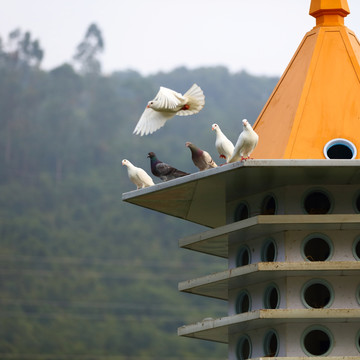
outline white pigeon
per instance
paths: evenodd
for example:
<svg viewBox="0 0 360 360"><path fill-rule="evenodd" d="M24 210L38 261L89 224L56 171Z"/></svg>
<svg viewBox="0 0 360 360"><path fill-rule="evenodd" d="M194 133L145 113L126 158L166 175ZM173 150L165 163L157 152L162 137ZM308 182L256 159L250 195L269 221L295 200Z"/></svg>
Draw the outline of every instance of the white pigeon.
<svg viewBox="0 0 360 360"><path fill-rule="evenodd" d="M231 163L233 162L245 160L250 158L250 155L257 145L259 136L252 128L252 127L246 119L242 119L243 126L243 130L240 134L235 146L234 152L228 162Z"/></svg>
<svg viewBox="0 0 360 360"><path fill-rule="evenodd" d="M227 138L221 130L218 124L213 124L212 126L212 130L214 130L216 134L216 136L215 145L220 156L220 158L222 158L226 159L226 162L229 162L229 160L232 155L234 150L234 146L232 142Z"/></svg>
<svg viewBox="0 0 360 360"><path fill-rule="evenodd" d="M129 179L137 186L137 189L139 189L147 187L154 185L154 183L152 179L146 172L146 171L141 168L134 166L129 160L125 159L122 160L122 165L126 166L127 167L128 175Z"/></svg>
<svg viewBox="0 0 360 360"><path fill-rule="evenodd" d="M197 84L193 84L191 88L183 95L170 89L163 87L161 87L155 98L151 101L149 101L147 106L136 126L133 133L143 135L151 134L160 128L165 125L166 121L177 115L184 116L195 114L199 112L205 105L205 97L201 88Z"/></svg>

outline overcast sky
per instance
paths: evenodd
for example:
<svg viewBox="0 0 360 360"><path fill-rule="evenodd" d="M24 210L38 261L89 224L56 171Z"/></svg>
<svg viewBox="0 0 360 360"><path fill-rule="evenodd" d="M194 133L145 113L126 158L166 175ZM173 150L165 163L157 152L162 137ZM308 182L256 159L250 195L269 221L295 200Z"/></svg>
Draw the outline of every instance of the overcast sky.
<svg viewBox="0 0 360 360"><path fill-rule="evenodd" d="M101 58L104 72L130 69L138 71L144 75L161 71L168 71L182 65L190 68L221 65L227 66L231 71L245 70L256 75L281 75L306 32L312 29L315 24L315 19L309 15L310 0L184 0L180 1L164 0L1 0L0 35L5 42L9 32L19 27L24 31L30 31L34 39L38 39L46 54L42 64L43 69L51 69L71 60L76 47L83 38L90 23L95 22L101 30L105 41L105 51ZM351 13L345 20L345 24L360 37L360 0L348 0Z"/></svg>

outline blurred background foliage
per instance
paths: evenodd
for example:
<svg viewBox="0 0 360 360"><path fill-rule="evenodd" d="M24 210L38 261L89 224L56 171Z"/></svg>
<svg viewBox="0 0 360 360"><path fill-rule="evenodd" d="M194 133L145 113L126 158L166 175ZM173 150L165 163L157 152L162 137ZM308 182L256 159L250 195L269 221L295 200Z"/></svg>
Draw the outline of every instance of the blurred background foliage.
<svg viewBox="0 0 360 360"><path fill-rule="evenodd" d="M76 50L73 61L48 71L41 70L41 61L45 53L38 40L33 40L30 33L14 30L5 41L0 41L0 349L0 359L114 359L121 360L174 359L226 359L226 345L177 337L177 327L210 317L214 318L227 315L227 302L178 293L177 282L227 269L227 263L223 260L178 248L178 239L189 234L204 231L203 227L122 202L122 193L135 189L120 161L125 157L151 174L147 153L153 150L161 160L187 172L197 172L185 143L190 141L209 152L216 160L215 135L211 130L212 123L218 123L231 140L235 142L242 127L241 120L246 117L253 124L278 79L253 76L245 72L231 73L224 67L189 69L182 67L169 72L143 76L135 71L121 71L106 75L101 73L101 64L97 56L105 48L102 36L95 24L91 24L83 40ZM172 119L166 126L150 136L136 137L132 132L148 101L154 97L161 85L183 93L194 83L200 85L206 96L206 107L197 115Z"/></svg>

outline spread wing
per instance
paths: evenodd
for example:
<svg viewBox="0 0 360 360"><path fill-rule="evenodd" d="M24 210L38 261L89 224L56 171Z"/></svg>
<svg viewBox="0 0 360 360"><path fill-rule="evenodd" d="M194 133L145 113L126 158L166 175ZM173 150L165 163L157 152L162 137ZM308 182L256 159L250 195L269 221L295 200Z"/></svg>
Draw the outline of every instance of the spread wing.
<svg viewBox="0 0 360 360"><path fill-rule="evenodd" d="M155 111L150 108L146 108L143 113L138 122L133 132L135 134L140 134L141 136L153 133L160 128L165 125L166 121L175 116L175 113L167 112L161 112Z"/></svg>
<svg viewBox="0 0 360 360"><path fill-rule="evenodd" d="M183 95L179 93L165 87L160 87L160 89L154 100L158 102L158 106L163 109L174 109L185 103L185 99Z"/></svg>

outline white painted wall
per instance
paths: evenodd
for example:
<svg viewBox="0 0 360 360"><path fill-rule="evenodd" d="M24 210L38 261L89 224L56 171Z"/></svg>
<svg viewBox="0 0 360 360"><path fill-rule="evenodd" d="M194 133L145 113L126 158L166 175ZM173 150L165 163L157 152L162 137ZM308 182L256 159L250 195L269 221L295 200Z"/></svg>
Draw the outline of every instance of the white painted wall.
<svg viewBox="0 0 360 360"><path fill-rule="evenodd" d="M234 222L234 212L239 203L244 201L248 204L250 211L250 216L260 215L262 200L271 193L275 196L277 204L277 214L304 214L303 200L308 191L312 189L322 189L328 192L333 203L332 214L357 214L354 204L360 190L358 186L311 186L286 186L232 201L227 204L227 223ZM301 252L302 245L306 237L315 233L325 234L331 241L333 245L333 255L329 261L356 261L353 252L353 245L355 240L360 237L360 231L346 229L329 231L319 228L312 231L288 231L270 235L276 241L278 254L277 261L296 262L304 262ZM263 301L265 289L271 283L276 283L280 291L280 308L299 309L306 308L301 299L301 292L305 283L315 277L309 276L283 278L246 286L242 286L240 278L238 287L229 290L229 301L228 311L229 315L234 315L236 300L240 291L245 288L251 296L252 310L264 308ZM330 308L336 309L353 308L359 308L358 295L360 284L360 276L328 276L322 273L318 278L326 280L332 286L334 297L333 302ZM323 324L332 332L334 339L333 348L329 356L360 356L359 351L356 344L360 330L360 324L352 323L346 323L346 318L344 322ZM279 356L306 356L301 346L301 336L308 327L315 324L311 322L304 323L299 322L276 326L280 341ZM246 239L236 239L234 235L230 235L229 258L229 268L236 268L236 259L239 248L245 244L249 247L251 254L251 263L261 262L261 249L268 236ZM252 358L264 356L263 347L264 337L269 328L247 331L246 333L252 340ZM236 353L236 347L239 337L243 334L229 334L229 360L237 360Z"/></svg>
<svg viewBox="0 0 360 360"><path fill-rule="evenodd" d="M278 357L286 357L307 356L303 349L301 340L304 332L311 326L320 325L314 321L309 323L293 323L272 327L263 328L258 330L251 330L245 333L251 338L252 348L252 354L251 358L258 358L264 356L264 340L267 333L270 329L274 329L277 333L279 338L279 350ZM325 327L329 330L332 335L333 339L332 349L328 356L359 356L360 359L360 353L356 345L360 328L360 325L351 323L326 323ZM238 341L241 335L232 333L229 337L230 341L229 348L229 360L238 360L236 353L236 349Z"/></svg>

